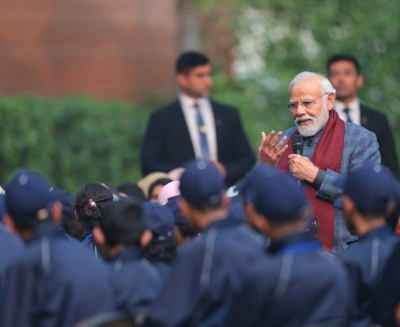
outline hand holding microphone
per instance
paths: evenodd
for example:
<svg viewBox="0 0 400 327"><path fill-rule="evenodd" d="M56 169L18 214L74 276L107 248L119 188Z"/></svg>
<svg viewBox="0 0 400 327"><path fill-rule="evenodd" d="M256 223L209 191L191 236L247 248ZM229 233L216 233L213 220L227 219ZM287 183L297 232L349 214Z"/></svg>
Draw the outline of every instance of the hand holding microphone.
<svg viewBox="0 0 400 327"><path fill-rule="evenodd" d="M289 170L297 179L306 181L310 183L314 181L316 177L318 172L318 168L306 157L302 156L303 150L303 139L301 135L294 135L292 138L292 142L293 154L288 155L288 164Z"/></svg>

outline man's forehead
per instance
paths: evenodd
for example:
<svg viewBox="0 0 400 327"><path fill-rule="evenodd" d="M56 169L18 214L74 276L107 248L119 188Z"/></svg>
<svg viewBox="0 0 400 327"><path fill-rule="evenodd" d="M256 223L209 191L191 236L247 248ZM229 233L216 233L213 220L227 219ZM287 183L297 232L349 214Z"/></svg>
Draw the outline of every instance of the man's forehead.
<svg viewBox="0 0 400 327"><path fill-rule="evenodd" d="M313 78L308 78L300 81L295 84L292 88L290 92L290 96L292 97L305 96L313 96L311 97L319 96L321 92L321 81L322 81L320 77L311 77Z"/></svg>

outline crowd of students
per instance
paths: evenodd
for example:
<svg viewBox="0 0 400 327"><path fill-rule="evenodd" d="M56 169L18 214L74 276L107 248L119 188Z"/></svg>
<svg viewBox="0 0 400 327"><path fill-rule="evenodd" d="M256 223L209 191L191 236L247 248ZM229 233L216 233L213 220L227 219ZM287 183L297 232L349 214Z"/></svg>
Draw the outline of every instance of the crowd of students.
<svg viewBox="0 0 400 327"><path fill-rule="evenodd" d="M399 209L399 183L389 170L377 163L367 163L350 173L338 186L343 189L343 195L334 205L343 210L347 228L359 238L344 251L334 255L323 248L313 227L313 212L303 189L293 177L270 165L258 164L238 183L228 190L219 170L210 162L195 160L186 164L178 180L157 173L143 179L137 185L127 184L114 188L101 183L89 183L83 186L75 196L64 190L52 187L41 173L25 170L18 171L11 180L3 184L0 209L2 218L0 231L0 326L102 326L100 321L121 320L121 316L133 326L369 326L376 324L395 326L400 324L400 292L399 263L400 246L395 232Z"/></svg>

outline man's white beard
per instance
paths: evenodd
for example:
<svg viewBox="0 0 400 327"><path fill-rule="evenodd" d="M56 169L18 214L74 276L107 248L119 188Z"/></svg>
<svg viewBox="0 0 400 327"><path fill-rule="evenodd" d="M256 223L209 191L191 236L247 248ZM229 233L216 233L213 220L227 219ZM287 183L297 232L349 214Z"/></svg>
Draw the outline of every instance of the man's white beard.
<svg viewBox="0 0 400 327"><path fill-rule="evenodd" d="M321 110L321 112L318 117L313 117L308 115L304 115L295 119L295 123L299 132L299 134L305 137L313 136L314 135L318 133L327 123L329 119L329 112L328 108L324 106ZM304 119L310 119L313 123L309 125L306 125L302 126L298 124L298 121L302 120L306 120Z"/></svg>

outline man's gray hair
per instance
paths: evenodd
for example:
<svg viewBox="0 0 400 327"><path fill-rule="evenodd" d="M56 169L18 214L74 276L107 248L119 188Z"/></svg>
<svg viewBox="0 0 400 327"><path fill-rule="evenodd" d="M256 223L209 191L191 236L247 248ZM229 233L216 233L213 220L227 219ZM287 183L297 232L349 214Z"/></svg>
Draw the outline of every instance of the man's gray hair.
<svg viewBox="0 0 400 327"><path fill-rule="evenodd" d="M304 71L295 76L289 84L289 92L290 92L294 85L301 81L312 78L317 77L317 76L322 78L321 82L322 94L327 94L332 93L336 94L336 90L333 87L329 80L324 75L317 73L312 72Z"/></svg>

